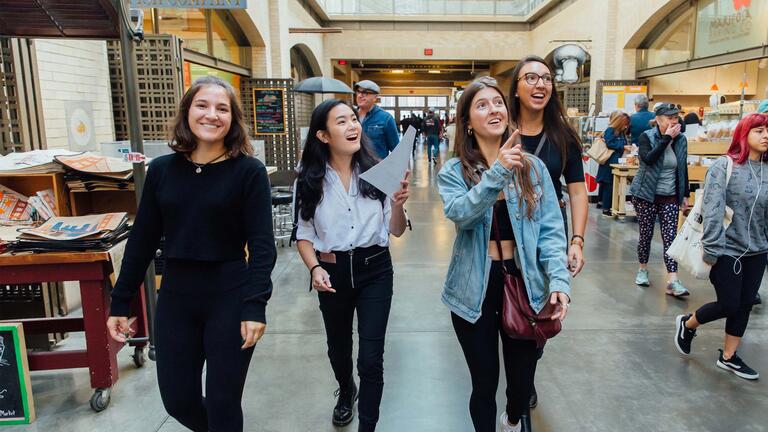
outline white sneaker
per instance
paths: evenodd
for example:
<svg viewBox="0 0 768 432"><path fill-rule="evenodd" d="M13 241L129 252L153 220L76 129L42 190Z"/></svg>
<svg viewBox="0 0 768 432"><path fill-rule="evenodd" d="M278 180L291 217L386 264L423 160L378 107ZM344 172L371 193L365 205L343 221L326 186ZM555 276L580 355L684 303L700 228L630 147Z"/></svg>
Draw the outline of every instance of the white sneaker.
<svg viewBox="0 0 768 432"><path fill-rule="evenodd" d="M507 413L503 412L500 418L501 430L503 432L521 432L521 422L519 422L513 426L509 424Z"/></svg>

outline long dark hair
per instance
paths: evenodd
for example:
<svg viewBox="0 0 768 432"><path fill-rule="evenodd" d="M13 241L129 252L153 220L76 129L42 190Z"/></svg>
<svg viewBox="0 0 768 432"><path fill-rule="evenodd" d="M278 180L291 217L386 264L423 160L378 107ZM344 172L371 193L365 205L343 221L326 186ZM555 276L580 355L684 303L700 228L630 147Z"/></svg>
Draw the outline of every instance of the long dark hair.
<svg viewBox="0 0 768 432"><path fill-rule="evenodd" d="M330 111L338 105L346 105L352 109L357 118L358 112L347 102L337 99L331 99L323 102L314 109L311 118L309 130L302 155L300 168L297 179L296 202L302 219L309 221L314 217L315 210L323 197L323 183L330 156L329 144L322 142L317 136L318 132L327 130L327 123ZM376 164L378 160L373 154L366 137L362 134L360 149L352 155L352 168L362 173ZM358 190L364 197L379 200L383 203L386 195L362 179L358 179Z"/></svg>
<svg viewBox="0 0 768 432"><path fill-rule="evenodd" d="M254 156L254 149L250 144L248 136L248 128L245 122L243 112L233 86L217 77L211 76L204 76L195 80L182 99L176 116L169 131L169 145L175 152L189 154L197 148L197 138L191 131L188 121L189 111L194 98L199 90L208 85L214 85L224 88L229 98L231 117L231 124L228 132L224 139L224 143L228 156L233 158L241 155Z"/></svg>
<svg viewBox="0 0 768 432"><path fill-rule="evenodd" d="M470 118L470 112L473 100L477 93L484 89L489 88L496 90L503 100L506 108L507 102L502 90L498 86L496 80L488 76L478 78L465 88L457 104L456 119L455 149L461 162L462 172L465 182L469 185L476 184L480 179L481 171L490 168L481 152L474 133L469 134ZM523 198L518 201L521 208L524 201L527 206L527 218L532 219L536 204L536 194L529 172L535 169L527 156L522 159L523 166L515 169L514 183L517 191ZM499 146L502 146L508 139L510 135L509 126L502 135Z"/></svg>
<svg viewBox="0 0 768 432"><path fill-rule="evenodd" d="M558 97L555 80L553 78L550 99L544 109L544 131L547 135L547 139L555 146L560 153L562 170L565 170L568 152L568 146L573 146L580 154L582 149L579 136L567 121L567 116ZM540 57L532 55L524 57L515 67L512 74L512 82L509 92L509 107L510 121L514 122L521 131L523 127L520 123L521 109L519 97L516 96L519 82L520 72L525 65L532 62L537 62L544 65L552 72L550 66Z"/></svg>

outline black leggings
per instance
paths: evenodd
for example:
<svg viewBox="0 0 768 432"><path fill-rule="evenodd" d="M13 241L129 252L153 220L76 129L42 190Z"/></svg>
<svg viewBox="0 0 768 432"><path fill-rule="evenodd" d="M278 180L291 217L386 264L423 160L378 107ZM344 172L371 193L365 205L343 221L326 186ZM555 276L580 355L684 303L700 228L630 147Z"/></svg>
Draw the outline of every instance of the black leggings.
<svg viewBox="0 0 768 432"><path fill-rule="evenodd" d="M476 432L496 432L497 422L496 392L498 385L500 368L498 342L501 337L504 366L507 384L506 393L507 399L506 412L511 423L519 422L521 415L527 411L539 353L534 341L513 339L506 335L502 329L501 320L502 303L504 284L501 261L493 261L491 267L486 295L482 307L481 317L473 324L452 313L452 322L468 366L472 382L472 392L469 405L471 418ZM515 267L513 260L508 260L504 262L510 271Z"/></svg>
<svg viewBox="0 0 768 432"><path fill-rule="evenodd" d="M353 374L352 354L353 348L352 332L354 314L357 309L359 342L357 368L360 381L359 404L359 431L374 431L379 417L379 408L383 391L383 360L385 337L393 290L393 271L390 253L387 248L374 246L367 248L356 248L352 257L348 252L335 253L336 263L321 262L322 267L329 273L331 284L336 293L320 292L318 296L327 336L328 354L332 369L340 387L346 387Z"/></svg>
<svg viewBox="0 0 768 432"><path fill-rule="evenodd" d="M749 320L749 316L765 270L767 253L757 255L741 257L741 270L739 274L734 273L735 258L727 256L720 256L711 271L709 278L715 289L718 301L703 305L696 312L696 318L700 325L726 317L725 333L732 336L740 337L744 335Z"/></svg>
<svg viewBox="0 0 768 432"><path fill-rule="evenodd" d="M240 288L246 280L246 261L208 262L167 259L156 311L156 345L158 381L163 404L169 414L192 431L235 432L244 430L241 400L245 379L254 348L241 350L240 317L242 303ZM202 396L202 373L205 362L206 366L205 402Z"/></svg>

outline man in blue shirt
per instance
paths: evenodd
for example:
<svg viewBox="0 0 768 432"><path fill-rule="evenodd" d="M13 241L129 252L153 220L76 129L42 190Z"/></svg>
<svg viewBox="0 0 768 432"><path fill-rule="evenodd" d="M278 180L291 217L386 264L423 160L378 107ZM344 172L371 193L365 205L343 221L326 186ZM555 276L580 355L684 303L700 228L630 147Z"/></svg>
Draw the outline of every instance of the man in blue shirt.
<svg viewBox="0 0 768 432"><path fill-rule="evenodd" d="M368 80L359 81L355 86L355 92L358 111L362 126L364 132L376 153L379 158L384 159L399 143L399 135L395 121L392 115L380 108L376 103L377 98L380 93L380 87L372 81Z"/></svg>
<svg viewBox="0 0 768 432"><path fill-rule="evenodd" d="M640 135L651 128L650 122L654 119L655 115L648 110L649 102L647 95L640 95L635 98L634 104L637 112L631 115L630 120L630 125L631 143L636 145Z"/></svg>

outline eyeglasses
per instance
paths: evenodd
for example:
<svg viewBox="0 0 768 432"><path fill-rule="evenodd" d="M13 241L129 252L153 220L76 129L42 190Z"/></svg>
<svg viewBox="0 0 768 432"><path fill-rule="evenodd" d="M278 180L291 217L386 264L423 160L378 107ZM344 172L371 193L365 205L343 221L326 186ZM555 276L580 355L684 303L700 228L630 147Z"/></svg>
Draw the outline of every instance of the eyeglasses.
<svg viewBox="0 0 768 432"><path fill-rule="evenodd" d="M355 93L358 95L376 95L376 93L374 92L362 90L357 90Z"/></svg>
<svg viewBox="0 0 768 432"><path fill-rule="evenodd" d="M530 72L523 75L522 77L518 78L518 81L524 79L527 84L531 86L536 86L540 79L546 87L552 86L553 82L553 78L551 74L546 74L540 75L536 73Z"/></svg>

